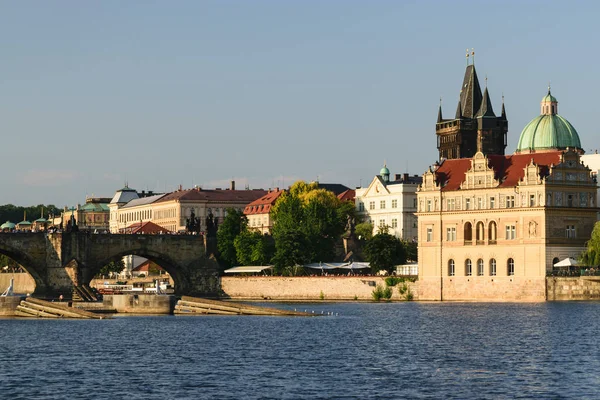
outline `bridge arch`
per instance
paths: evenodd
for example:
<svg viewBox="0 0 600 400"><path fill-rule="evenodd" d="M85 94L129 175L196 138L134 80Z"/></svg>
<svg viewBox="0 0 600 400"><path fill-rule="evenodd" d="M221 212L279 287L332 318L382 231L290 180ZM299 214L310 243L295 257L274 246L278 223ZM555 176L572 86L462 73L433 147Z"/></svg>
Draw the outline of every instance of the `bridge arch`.
<svg viewBox="0 0 600 400"><path fill-rule="evenodd" d="M44 235L37 233L0 233L0 253L10 258L20 265L33 279L35 283L35 292L44 292L47 288L45 277L45 265L41 265L39 258L35 257L36 253L39 248L39 242L44 240Z"/></svg>
<svg viewBox="0 0 600 400"><path fill-rule="evenodd" d="M124 256L132 255L145 258L155 263L165 270L172 277L176 288L186 285L182 281L186 278L183 273L183 269L178 267L176 263L167 256L158 252L147 249L137 249L135 250L127 250L111 255L99 260L88 266L88 273L86 276L82 276L82 283L90 285L89 284L93 278L97 276L102 268L111 262L120 261Z"/></svg>

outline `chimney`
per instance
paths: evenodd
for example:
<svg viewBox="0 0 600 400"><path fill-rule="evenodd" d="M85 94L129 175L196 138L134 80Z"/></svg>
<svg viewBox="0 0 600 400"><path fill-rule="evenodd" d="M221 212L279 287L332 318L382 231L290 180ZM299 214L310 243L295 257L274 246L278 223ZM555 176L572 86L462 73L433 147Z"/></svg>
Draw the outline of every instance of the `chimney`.
<svg viewBox="0 0 600 400"><path fill-rule="evenodd" d="M404 173L403 176L403 181L406 183L408 183L409 179L409 175L408 173Z"/></svg>
<svg viewBox="0 0 600 400"><path fill-rule="evenodd" d="M393 180L397 181L400 181L401 178L401 174L395 174L395 179Z"/></svg>
<svg viewBox="0 0 600 400"><path fill-rule="evenodd" d="M230 185L230 189L233 190L235 190L235 182L236 181L232 180Z"/></svg>

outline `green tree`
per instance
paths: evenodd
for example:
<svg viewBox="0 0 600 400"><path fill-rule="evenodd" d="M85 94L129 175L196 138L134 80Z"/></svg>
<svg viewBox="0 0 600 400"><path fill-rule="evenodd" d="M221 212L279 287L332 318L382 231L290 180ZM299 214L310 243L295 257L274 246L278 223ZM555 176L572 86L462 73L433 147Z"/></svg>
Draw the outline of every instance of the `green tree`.
<svg viewBox="0 0 600 400"><path fill-rule="evenodd" d="M403 240L402 242L406 250L406 255L407 261L411 261L416 262L418 261L418 246L417 242L410 240Z"/></svg>
<svg viewBox="0 0 600 400"><path fill-rule="evenodd" d="M242 232L235 238L234 243L237 259L241 265L266 265L270 264L274 251L274 244L272 238L259 232L246 230Z"/></svg>
<svg viewBox="0 0 600 400"><path fill-rule="evenodd" d="M275 242L275 253L273 257L274 271L277 274L284 274L287 268L293 267L297 265L301 265L310 261L307 251L309 244L303 233L297 230L290 230L279 234Z"/></svg>
<svg viewBox="0 0 600 400"><path fill-rule="evenodd" d="M232 208L226 210L227 214L222 223L219 225L217 233L217 248L219 252L219 258L221 262L227 266L232 266L238 264L237 256L234 242L236 237L242 232L246 230L248 222L243 212Z"/></svg>
<svg viewBox="0 0 600 400"><path fill-rule="evenodd" d="M394 236L386 233L380 233L368 240L364 248L364 254L371 267L373 273L376 273L383 269L389 273L392 273L394 265L405 264L407 255L406 250L401 240Z"/></svg>
<svg viewBox="0 0 600 400"><path fill-rule="evenodd" d="M48 219L49 214L60 215L61 211L60 209L53 205L46 205L40 204L36 206L22 207L24 206L16 206L12 204L0 205L0 224L9 221L16 223L21 222L25 216L30 221L40 218L43 211L44 218Z"/></svg>
<svg viewBox="0 0 600 400"><path fill-rule="evenodd" d="M298 181L291 186L289 192L283 193L273 208L272 215L274 221L273 234L275 241L275 254L274 261L276 270L312 261L331 261L334 257L334 251L336 242L345 231L348 217L354 217L354 206L350 203L339 200L332 192L323 189L319 189L317 184Z"/></svg>
<svg viewBox="0 0 600 400"><path fill-rule="evenodd" d="M580 255L580 260L584 265L589 266L600 266L600 222L596 222L592 232L590 240L586 243L587 249Z"/></svg>
<svg viewBox="0 0 600 400"><path fill-rule="evenodd" d="M355 228L355 236L362 240L368 240L372 238L373 236L373 224L369 222L364 222L357 224Z"/></svg>
<svg viewBox="0 0 600 400"><path fill-rule="evenodd" d="M117 259L119 260L113 261L111 262L102 267L98 273L98 276L106 276L111 274L109 273L117 274L121 272L124 268L125 267L122 259Z"/></svg>

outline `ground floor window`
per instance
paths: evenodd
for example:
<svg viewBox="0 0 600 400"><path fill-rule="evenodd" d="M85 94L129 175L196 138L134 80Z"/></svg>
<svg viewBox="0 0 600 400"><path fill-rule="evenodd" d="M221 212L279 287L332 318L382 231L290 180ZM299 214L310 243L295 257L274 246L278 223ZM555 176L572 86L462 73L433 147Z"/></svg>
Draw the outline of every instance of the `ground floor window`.
<svg viewBox="0 0 600 400"><path fill-rule="evenodd" d="M467 276L471 276L472 274L472 263L470 259L467 259L465 262L465 275Z"/></svg>
<svg viewBox="0 0 600 400"><path fill-rule="evenodd" d="M483 259L479 259L477 262L477 271L478 276L483 276L484 274L484 263Z"/></svg>
<svg viewBox="0 0 600 400"><path fill-rule="evenodd" d="M490 262L490 276L496 276L496 261L495 259L491 259Z"/></svg>
<svg viewBox="0 0 600 400"><path fill-rule="evenodd" d="M509 258L507 262L507 271L509 276L513 276L515 273L514 259L510 258Z"/></svg>
<svg viewBox="0 0 600 400"><path fill-rule="evenodd" d="M451 276L455 276L455 263L453 259L450 259L448 262L448 275Z"/></svg>

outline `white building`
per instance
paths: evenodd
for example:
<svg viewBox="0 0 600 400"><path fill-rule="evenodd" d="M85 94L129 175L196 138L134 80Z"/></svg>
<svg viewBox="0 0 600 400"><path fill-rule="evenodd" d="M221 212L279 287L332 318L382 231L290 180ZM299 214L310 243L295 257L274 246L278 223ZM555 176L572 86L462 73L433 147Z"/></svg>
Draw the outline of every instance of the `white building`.
<svg viewBox="0 0 600 400"><path fill-rule="evenodd" d="M416 192L423 179L419 176L409 176L409 174L396 174L393 181L390 181L390 171L385 165L381 170L379 175L375 176L368 187L356 189L355 203L358 216L365 221L373 224L375 234L383 226L387 226L391 235L408 240L416 240L418 235L417 218L414 214L417 210L417 199Z"/></svg>

